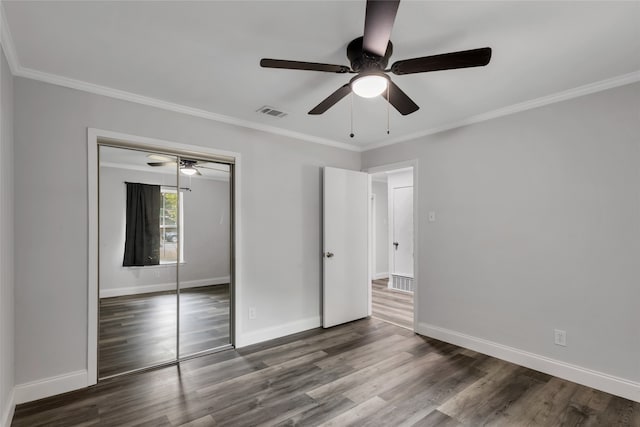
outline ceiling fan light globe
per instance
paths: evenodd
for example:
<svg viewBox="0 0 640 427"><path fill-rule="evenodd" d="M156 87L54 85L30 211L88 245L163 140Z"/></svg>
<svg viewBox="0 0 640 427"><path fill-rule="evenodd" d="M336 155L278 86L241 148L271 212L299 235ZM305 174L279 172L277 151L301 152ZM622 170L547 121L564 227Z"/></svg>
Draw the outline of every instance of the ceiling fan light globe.
<svg viewBox="0 0 640 427"><path fill-rule="evenodd" d="M373 74L375 75L366 75L356 78L351 84L352 91L357 95L364 98L372 98L381 95L387 89L388 83L387 78L381 75Z"/></svg>
<svg viewBox="0 0 640 427"><path fill-rule="evenodd" d="M197 170L191 166L188 166L180 169L181 173L182 173L189 176L196 174Z"/></svg>

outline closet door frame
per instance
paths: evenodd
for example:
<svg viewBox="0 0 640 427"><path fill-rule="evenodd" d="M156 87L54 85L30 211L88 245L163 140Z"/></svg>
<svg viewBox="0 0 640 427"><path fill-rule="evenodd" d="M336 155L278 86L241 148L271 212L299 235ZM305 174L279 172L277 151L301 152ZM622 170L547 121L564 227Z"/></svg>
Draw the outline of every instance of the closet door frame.
<svg viewBox="0 0 640 427"><path fill-rule="evenodd" d="M178 352L175 360L150 367L137 369L133 373L173 364L206 354L234 347L237 340L236 331L241 330L239 311L240 301L239 283L240 273L239 265L240 241L240 153L206 147L125 134L92 128L87 128L88 165L88 296L87 361L86 386L95 385L98 381L99 276L99 243L98 239L99 221L98 187L99 169L99 146L105 146L154 152L161 154L184 157L195 157L205 160L228 164L230 168L231 219L230 224L230 319L230 345L201 352L181 358Z"/></svg>

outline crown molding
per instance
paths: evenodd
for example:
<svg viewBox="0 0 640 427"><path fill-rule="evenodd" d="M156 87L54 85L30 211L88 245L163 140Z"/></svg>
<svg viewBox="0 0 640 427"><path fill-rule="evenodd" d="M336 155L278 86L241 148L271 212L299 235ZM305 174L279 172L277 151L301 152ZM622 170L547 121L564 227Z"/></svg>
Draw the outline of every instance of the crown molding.
<svg viewBox="0 0 640 427"><path fill-rule="evenodd" d="M4 2L0 1L0 44L2 47L10 69L12 74L16 75L20 68L19 62L13 41L6 18L3 3Z"/></svg>
<svg viewBox="0 0 640 427"><path fill-rule="evenodd" d="M533 109L587 95L622 86L638 82L640 81L640 70L630 73L599 81L535 99L512 105L476 115L454 122L385 141L380 142L367 145L363 151L367 151L382 147L409 141L423 137L454 129Z"/></svg>
<svg viewBox="0 0 640 427"><path fill-rule="evenodd" d="M1 1L0 2L0 41L8 61L10 69L13 75L73 89L148 106L236 126L320 144L352 151L361 152L362 148L354 145L302 133L260 123L229 116L158 99L87 82L40 71L22 66L19 61Z"/></svg>
<svg viewBox="0 0 640 427"><path fill-rule="evenodd" d="M361 151L360 147L336 141L264 124L211 112L206 110L191 107L150 97L78 80L23 67L19 67L15 75L26 78L108 97L153 107L178 113L250 129L334 147L352 151Z"/></svg>
<svg viewBox="0 0 640 427"><path fill-rule="evenodd" d="M44 72L21 66L7 22L1 0L0 1L0 41L13 75L117 99L205 119L301 140L356 152L363 152L416 139L427 136L513 114L567 100L634 83L640 82L640 70L563 91L465 118L461 120L391 139L361 146L354 145L320 137L208 111L108 87Z"/></svg>

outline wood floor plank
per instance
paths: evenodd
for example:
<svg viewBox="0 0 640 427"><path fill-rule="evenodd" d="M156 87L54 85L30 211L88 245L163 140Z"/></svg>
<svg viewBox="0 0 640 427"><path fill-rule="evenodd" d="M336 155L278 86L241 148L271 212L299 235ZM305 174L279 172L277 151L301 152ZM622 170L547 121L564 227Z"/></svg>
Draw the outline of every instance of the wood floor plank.
<svg viewBox="0 0 640 427"><path fill-rule="evenodd" d="M397 386L401 386L410 379L421 376L433 367L442 356L434 353L429 353L427 355L407 361L401 365L396 367L392 367L387 371L366 380L362 383L344 392L343 395L356 403L360 403L366 400L373 395L379 395Z"/></svg>
<svg viewBox="0 0 640 427"><path fill-rule="evenodd" d="M388 288L387 283L389 279L379 279L372 282L372 317L377 318L408 329L413 331L413 318L414 314L413 303L413 293L399 291Z"/></svg>
<svg viewBox="0 0 640 427"><path fill-rule="evenodd" d="M597 414L596 425L603 426L630 427L636 427L640 426L640 403L613 397L607 406L606 410Z"/></svg>
<svg viewBox="0 0 640 427"><path fill-rule="evenodd" d="M276 424L281 421L316 406L316 403L309 397L305 395L286 396L282 395L279 399L263 400L257 399L257 400L242 404L229 407L222 411L217 411L211 414L217 425L222 426L256 426L260 424L267 425L271 425Z"/></svg>
<svg viewBox="0 0 640 427"><path fill-rule="evenodd" d="M412 425L416 427L420 426L429 427L457 427L463 425L451 417L437 410L434 410L426 416Z"/></svg>
<svg viewBox="0 0 640 427"><path fill-rule="evenodd" d="M399 335L392 335L359 347L330 356L316 363L319 367L324 368L330 367L339 364L347 364L355 369L359 369L376 363L383 360L389 356L396 353L412 349L421 344L420 339L408 339ZM328 352L332 349L327 349Z"/></svg>
<svg viewBox="0 0 640 427"><path fill-rule="evenodd" d="M384 400L376 396L375 396L343 412L325 423L319 425L323 427L339 427L357 425L361 419L375 413L384 407L386 403Z"/></svg>
<svg viewBox="0 0 640 427"><path fill-rule="evenodd" d="M500 361L501 369L497 370L494 374L483 377L454 397L446 402L438 408L439 411L457 419L463 419L465 414L472 416L482 404L486 403L486 399L480 398L483 396L490 396L495 392L498 385L502 384L508 379L512 377L513 373L517 370L517 366Z"/></svg>
<svg viewBox="0 0 640 427"><path fill-rule="evenodd" d="M385 372L395 367L403 365L413 357L407 352L401 352L372 365L349 374L329 383L316 388L307 392L309 396L319 401L327 398L339 393L345 394L345 392L351 388L361 384L371 378L377 378Z"/></svg>
<svg viewBox="0 0 640 427"><path fill-rule="evenodd" d="M557 420L577 388L577 384L561 380L556 378L552 378L534 394L527 399L520 402L510 409L511 417L504 420L501 424L507 426L513 422L517 422L527 426L545 425L549 425L555 420Z"/></svg>
<svg viewBox="0 0 640 427"><path fill-rule="evenodd" d="M415 426L472 427L484 425L517 427L532 426L640 426L640 404L433 339L418 336L403 328L370 318L326 330L317 329L244 348L209 355L152 371L105 380L92 387L17 406L12 426L25 427L52 426L188 426L355 426L404 427Z"/></svg>
<svg viewBox="0 0 640 427"><path fill-rule="evenodd" d="M236 393L240 394L251 387L257 382L266 381L273 381L273 378L299 366L303 366L311 369L315 367L312 363L327 356L324 351L318 351L313 353L298 357L294 359L283 362L277 365L271 366L236 377L224 381L200 388L197 392L200 396L212 398L219 394L224 394L227 398Z"/></svg>
<svg viewBox="0 0 640 427"><path fill-rule="evenodd" d="M462 416L458 415L454 418L468 425L485 425L491 423L496 423L498 420L506 418L511 406L529 392L533 388L537 387L541 384L535 380L517 370L507 379L497 387L497 391L492 393L486 401L482 405L477 405L473 411Z"/></svg>
<svg viewBox="0 0 640 427"><path fill-rule="evenodd" d="M337 394L326 400L316 403L316 405L311 408L273 425L278 427L293 426L315 426L327 421L357 405L355 403L339 394Z"/></svg>
<svg viewBox="0 0 640 427"><path fill-rule="evenodd" d="M215 421L213 419L209 414L205 416L197 419L187 423L181 424L180 427L208 427L213 426L215 425Z"/></svg>

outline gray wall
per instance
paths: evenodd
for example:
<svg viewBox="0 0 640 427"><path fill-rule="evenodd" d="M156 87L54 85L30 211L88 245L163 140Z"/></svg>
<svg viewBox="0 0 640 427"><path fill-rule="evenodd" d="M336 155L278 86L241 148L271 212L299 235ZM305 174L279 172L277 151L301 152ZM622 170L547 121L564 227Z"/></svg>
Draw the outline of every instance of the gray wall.
<svg viewBox="0 0 640 427"><path fill-rule="evenodd" d="M376 195L375 214L376 223L374 224L374 228L376 243L376 250L374 262L374 275L385 275L389 273L388 262L389 264L389 244L388 239L389 235L388 214L388 199L387 183L372 181L372 193Z"/></svg>
<svg viewBox="0 0 640 427"><path fill-rule="evenodd" d="M175 288L176 273L175 264L140 267L123 267L126 220L126 187L123 182L136 182L160 185L176 184L175 173L169 175L158 173L135 170L100 166L100 288L101 296L114 296L123 288L136 288L135 292L145 292L145 287L165 284ZM193 178L190 183L188 178L181 181L181 186L188 186L192 191L183 191L184 229L184 262L180 267L180 284L187 282L198 282L201 287L207 279L226 278L230 275L230 181ZM157 286L152 286L152 291L158 291Z"/></svg>
<svg viewBox="0 0 640 427"><path fill-rule="evenodd" d="M635 381L640 380L640 309L640 139L640 84L634 84L388 147L368 151L363 154L364 168L417 158L419 162L419 306L419 322L452 330ZM553 345L553 328L567 330L567 348ZM427 222L427 211L437 211L436 223Z"/></svg>
<svg viewBox="0 0 640 427"><path fill-rule="evenodd" d="M360 170L360 154L161 110L21 78L15 78L15 157L16 222L16 382L21 383L86 369L87 333L87 126L125 133L240 152L242 156L241 221L244 274L242 283L245 306L239 308L244 320L243 333L315 318L320 315L321 221L321 167L325 165ZM249 321L246 315L250 306L256 307L257 318Z"/></svg>
<svg viewBox="0 0 640 427"><path fill-rule="evenodd" d="M0 424L4 422L7 412L10 398L14 385L14 230L14 180L13 157L14 145L13 131L14 107L13 88L14 82L3 51L0 47Z"/></svg>

